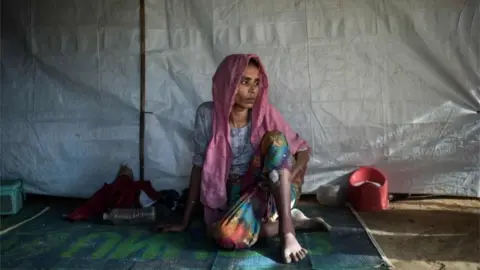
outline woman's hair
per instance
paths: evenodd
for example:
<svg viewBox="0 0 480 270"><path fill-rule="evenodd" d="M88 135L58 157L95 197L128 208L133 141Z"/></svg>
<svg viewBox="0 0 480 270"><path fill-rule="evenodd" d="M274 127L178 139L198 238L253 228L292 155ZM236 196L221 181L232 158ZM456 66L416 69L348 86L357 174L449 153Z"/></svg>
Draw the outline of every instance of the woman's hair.
<svg viewBox="0 0 480 270"><path fill-rule="evenodd" d="M259 69L260 69L260 65L258 61L259 60L253 59L255 58L250 58L248 63L249 67L250 65L255 67Z"/></svg>

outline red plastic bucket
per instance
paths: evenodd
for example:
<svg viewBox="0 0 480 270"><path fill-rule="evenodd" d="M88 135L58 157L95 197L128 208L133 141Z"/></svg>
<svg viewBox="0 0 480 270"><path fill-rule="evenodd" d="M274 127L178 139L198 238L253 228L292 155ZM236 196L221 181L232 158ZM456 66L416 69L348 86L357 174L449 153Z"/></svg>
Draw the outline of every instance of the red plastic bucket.
<svg viewBox="0 0 480 270"><path fill-rule="evenodd" d="M368 167L361 167L350 176L348 188L348 202L358 211L364 212L373 211L378 211L388 209L389 205L388 192L388 182L385 176L381 172L374 168Z"/></svg>

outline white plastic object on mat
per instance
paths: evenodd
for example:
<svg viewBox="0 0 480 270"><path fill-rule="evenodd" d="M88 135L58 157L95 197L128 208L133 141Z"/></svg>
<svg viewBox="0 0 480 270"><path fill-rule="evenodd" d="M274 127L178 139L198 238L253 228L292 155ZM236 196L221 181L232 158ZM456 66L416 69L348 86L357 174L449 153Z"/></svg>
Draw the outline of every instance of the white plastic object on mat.
<svg viewBox="0 0 480 270"><path fill-rule="evenodd" d="M343 204L345 202L344 189L342 189L340 185L322 185L317 189L316 194L316 198L317 200L321 205L336 206Z"/></svg>

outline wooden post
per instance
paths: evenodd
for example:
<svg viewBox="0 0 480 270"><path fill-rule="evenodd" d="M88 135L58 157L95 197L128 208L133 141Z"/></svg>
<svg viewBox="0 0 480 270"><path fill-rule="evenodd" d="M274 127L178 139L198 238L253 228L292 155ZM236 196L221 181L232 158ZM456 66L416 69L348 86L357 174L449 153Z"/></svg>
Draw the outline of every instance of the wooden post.
<svg viewBox="0 0 480 270"><path fill-rule="evenodd" d="M139 142L139 152L140 174L140 181L144 181L144 166L145 132L145 114L146 92L146 66L145 43L146 36L145 13L145 0L140 0L139 19L140 17L140 105Z"/></svg>

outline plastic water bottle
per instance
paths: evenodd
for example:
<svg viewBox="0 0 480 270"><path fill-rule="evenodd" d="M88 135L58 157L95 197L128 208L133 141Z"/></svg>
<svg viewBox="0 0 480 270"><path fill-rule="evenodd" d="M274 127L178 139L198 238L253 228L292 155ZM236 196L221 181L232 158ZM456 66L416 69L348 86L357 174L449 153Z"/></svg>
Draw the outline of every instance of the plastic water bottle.
<svg viewBox="0 0 480 270"><path fill-rule="evenodd" d="M156 207L152 206L151 207L139 208L129 208L121 209L119 208L113 209L108 213L103 213L103 219L108 220L115 224L140 224L151 223L156 221Z"/></svg>

